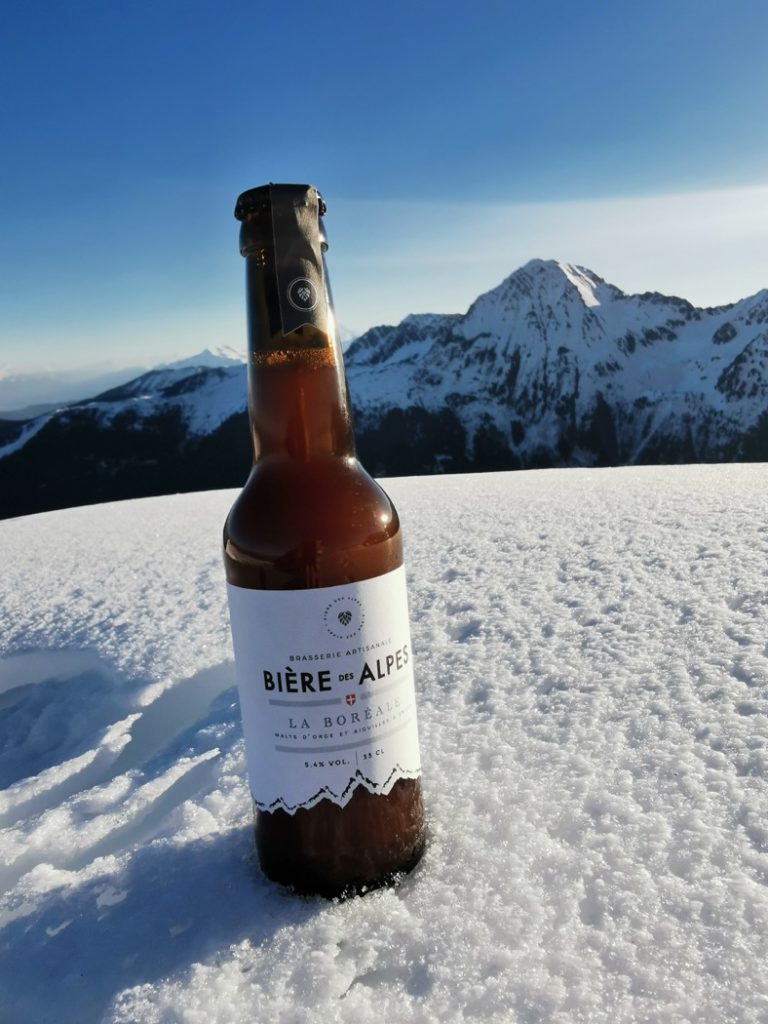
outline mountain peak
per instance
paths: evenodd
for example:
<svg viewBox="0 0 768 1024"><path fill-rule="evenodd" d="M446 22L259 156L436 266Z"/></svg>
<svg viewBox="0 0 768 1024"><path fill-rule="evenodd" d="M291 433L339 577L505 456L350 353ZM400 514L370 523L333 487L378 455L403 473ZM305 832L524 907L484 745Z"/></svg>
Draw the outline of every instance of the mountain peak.
<svg viewBox="0 0 768 1024"><path fill-rule="evenodd" d="M427 328L432 327L438 324L443 324L449 317L458 318L457 314L419 313L407 314L400 322L399 327L410 326L421 328Z"/></svg>
<svg viewBox="0 0 768 1024"><path fill-rule="evenodd" d="M208 348L192 356L168 363L161 364L155 369L182 369L198 367L204 367L208 368L240 365L247 362L246 357L240 352L227 345Z"/></svg>
<svg viewBox="0 0 768 1024"><path fill-rule="evenodd" d="M586 307L595 307L601 305L601 299L598 294L598 287L605 284L604 280L587 268L559 260L534 258L525 264L510 276L514 278L518 275L528 277L547 278L557 285L561 283L563 276L569 284L575 288L581 300Z"/></svg>
<svg viewBox="0 0 768 1024"><path fill-rule="evenodd" d="M521 273L545 273L551 271L555 271L560 265L559 261L552 259L532 258L514 272L512 276Z"/></svg>
<svg viewBox="0 0 768 1024"><path fill-rule="evenodd" d="M467 316L470 320L470 330L474 330L490 316L494 320L501 316L506 319L529 315L534 310L539 320L549 316L555 308L570 310L569 316L589 315L599 307L623 296L622 292L585 267L558 260L536 258L529 261L514 271L493 289L479 297L468 310Z"/></svg>

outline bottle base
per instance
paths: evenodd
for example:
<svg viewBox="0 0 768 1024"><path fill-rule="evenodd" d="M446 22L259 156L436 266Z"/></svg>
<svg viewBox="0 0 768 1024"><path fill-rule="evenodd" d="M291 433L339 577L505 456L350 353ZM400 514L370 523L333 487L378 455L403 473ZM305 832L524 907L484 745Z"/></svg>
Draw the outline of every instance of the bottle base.
<svg viewBox="0 0 768 1024"><path fill-rule="evenodd" d="M421 783L419 778L400 778L387 795L370 793L364 786L358 786L344 808L325 798L310 809L299 808L292 814L279 810L269 812L256 810L255 821L256 846L261 869L267 877L299 894L341 898L389 885L414 868L423 855L426 833Z"/></svg>
<svg viewBox="0 0 768 1024"><path fill-rule="evenodd" d="M397 887L407 874L413 871L421 860L426 848L426 835L409 856L400 863L397 867L372 876L343 883L323 877L306 868L299 873L287 870L284 861L282 865L262 856L259 857L260 868L265 877L279 885L291 894L305 898L316 897L332 900L344 900L387 887Z"/></svg>

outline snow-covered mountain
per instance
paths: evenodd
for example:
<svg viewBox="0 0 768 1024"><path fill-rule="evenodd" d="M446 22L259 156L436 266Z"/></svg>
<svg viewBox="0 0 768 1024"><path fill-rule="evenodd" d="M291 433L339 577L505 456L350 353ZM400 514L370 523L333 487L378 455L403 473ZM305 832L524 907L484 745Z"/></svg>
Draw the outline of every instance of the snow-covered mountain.
<svg viewBox="0 0 768 1024"><path fill-rule="evenodd" d="M768 290L729 306L699 309L684 300L655 293L628 295L587 269L553 261L533 260L476 300L464 316L409 316L399 326L373 328L350 347L345 360L362 430L375 429L389 410L411 409L414 421L451 413L465 436L465 457L523 466L717 460L745 454L740 446L763 416L768 395ZM450 457L460 460L463 452L453 449Z"/></svg>
<svg viewBox="0 0 768 1024"><path fill-rule="evenodd" d="M184 366L153 370L89 400L58 409L24 423L0 421L0 518L77 504L230 485L244 480L250 459L245 401L246 375L243 362L227 366Z"/></svg>
<svg viewBox="0 0 768 1024"><path fill-rule="evenodd" d="M156 369L179 369L209 367L226 367L237 366L247 363L247 355L229 346L217 346L212 348L207 348L195 355L164 364L160 364Z"/></svg>
<svg viewBox="0 0 768 1024"><path fill-rule="evenodd" d="M236 366L246 362L245 354L229 346L215 346L189 357L151 367L135 365L121 369L95 370L51 371L30 374L0 372L0 418L16 421L33 419L63 405L82 401L127 382L152 369L182 369L204 367Z"/></svg>
<svg viewBox="0 0 768 1024"><path fill-rule="evenodd" d="M351 344L345 356L361 458L377 474L560 466L768 459L768 289L728 306L700 309L683 299L654 293L628 295L582 266L534 259L476 300L464 315L419 314L406 317L399 325L374 327ZM91 399L22 423L0 423L0 491L7 493L0 514L9 515L89 501L241 483L249 466L244 356L230 349L216 349L148 372Z"/></svg>
<svg viewBox="0 0 768 1024"><path fill-rule="evenodd" d="M0 371L0 419L29 419L56 406L81 400L131 379L143 371L146 367L133 366L120 369L93 369L65 371L47 371L35 373L16 373Z"/></svg>

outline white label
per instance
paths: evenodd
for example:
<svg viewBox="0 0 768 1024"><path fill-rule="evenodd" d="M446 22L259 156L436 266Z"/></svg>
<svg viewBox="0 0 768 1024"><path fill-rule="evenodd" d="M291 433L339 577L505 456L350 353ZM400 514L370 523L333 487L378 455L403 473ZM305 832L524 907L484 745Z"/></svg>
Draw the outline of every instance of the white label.
<svg viewBox="0 0 768 1024"><path fill-rule="evenodd" d="M404 568L359 583L320 589L281 591L254 590L228 585L229 606L250 786L254 802L262 810L310 808L324 797L343 807L359 785L376 794L387 794L398 779L418 777L420 768L413 675Z"/></svg>

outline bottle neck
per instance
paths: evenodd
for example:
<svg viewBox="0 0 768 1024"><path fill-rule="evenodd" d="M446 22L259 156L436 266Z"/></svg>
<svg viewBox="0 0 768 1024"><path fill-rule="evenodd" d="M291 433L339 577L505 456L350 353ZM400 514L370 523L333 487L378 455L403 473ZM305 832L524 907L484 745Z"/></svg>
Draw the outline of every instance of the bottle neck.
<svg viewBox="0 0 768 1024"><path fill-rule="evenodd" d="M249 356L248 383L250 424L255 460L277 455L303 461L331 456L354 457L355 449L351 414L340 345L338 341L332 302L324 266L312 323L305 323L286 332L281 316L277 276L274 263L274 246L266 245L246 255Z"/></svg>
<svg viewBox="0 0 768 1024"><path fill-rule="evenodd" d="M305 461L325 456L354 456L354 443L348 396L323 254L327 247L321 217L325 207L316 189L307 185L268 185L244 192L237 201L235 216L241 221L240 250L246 261L249 349L249 412L256 460L278 455Z"/></svg>

